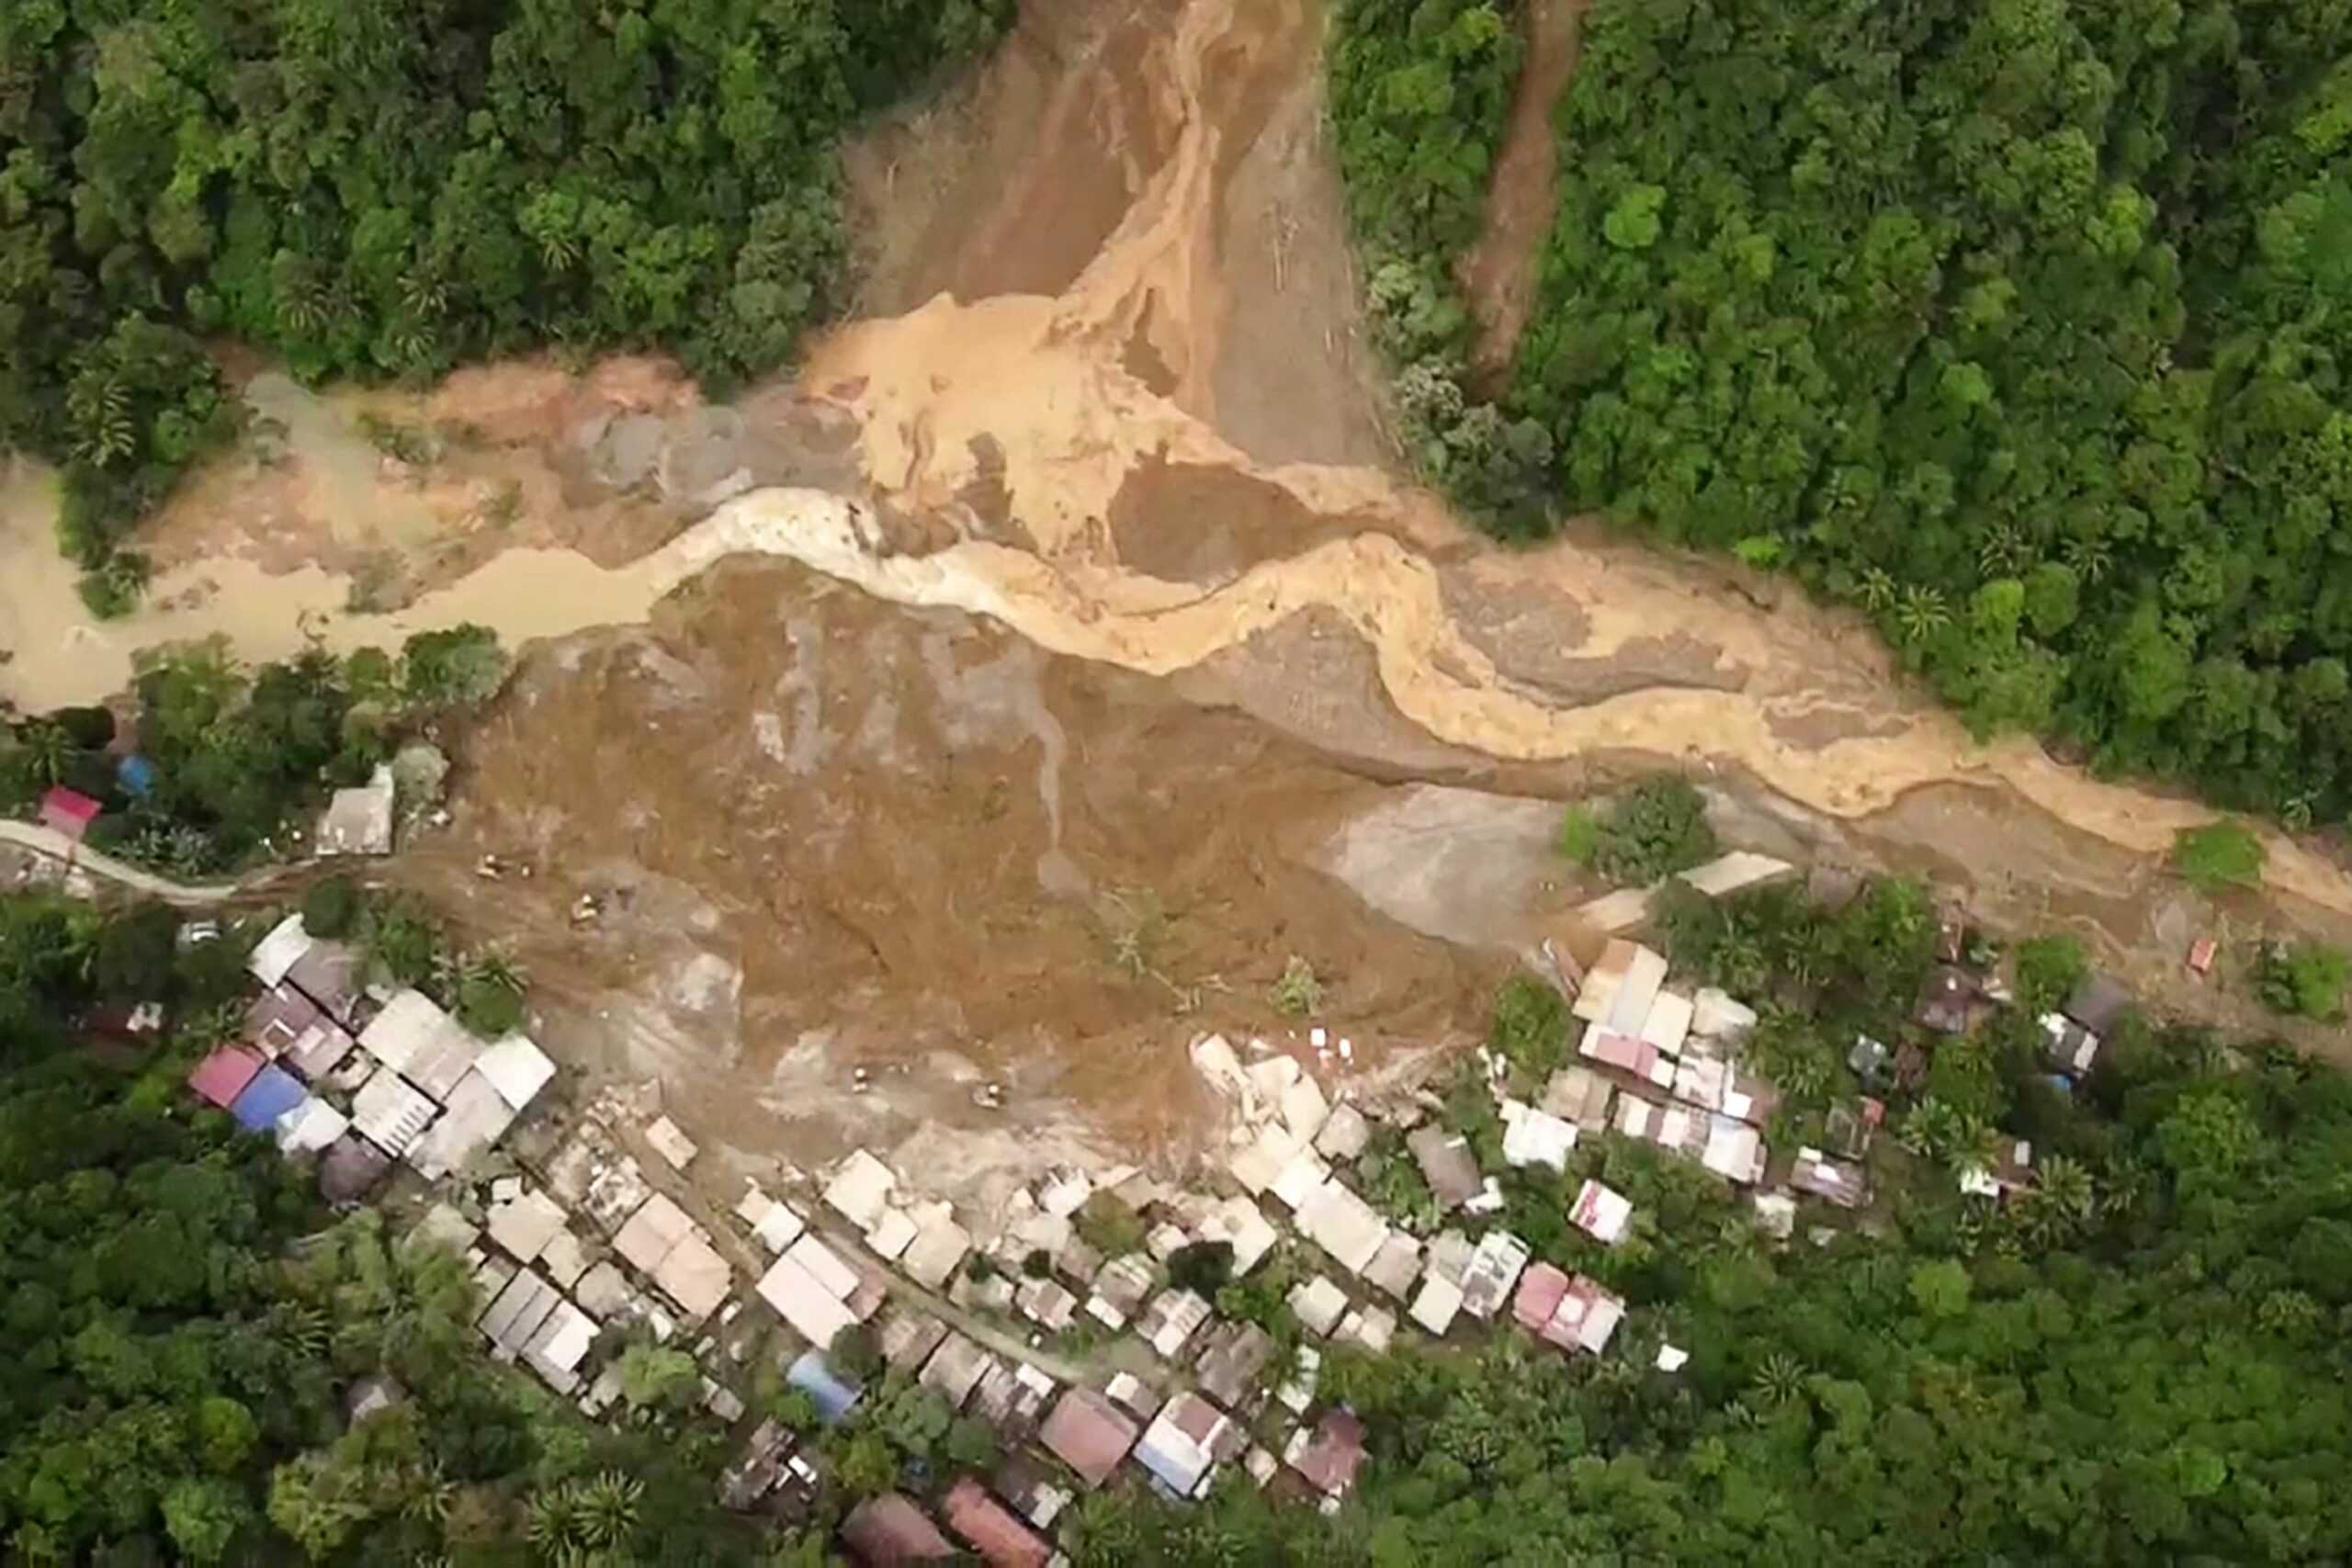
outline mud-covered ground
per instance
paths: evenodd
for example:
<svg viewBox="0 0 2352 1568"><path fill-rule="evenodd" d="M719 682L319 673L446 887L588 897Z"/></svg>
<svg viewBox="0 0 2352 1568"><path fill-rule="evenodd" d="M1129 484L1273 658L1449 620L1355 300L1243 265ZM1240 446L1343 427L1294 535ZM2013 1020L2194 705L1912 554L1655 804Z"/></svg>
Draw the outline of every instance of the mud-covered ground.
<svg viewBox="0 0 2352 1568"><path fill-rule="evenodd" d="M1981 746L1918 695L1864 626L1728 568L1649 553L1584 525L1544 550L1507 552L1480 542L1398 470L1360 310L1317 96L1318 12L1306 0L1039 0L989 68L876 130L850 159L865 270L853 318L811 344L796 373L718 408L658 361L486 366L426 392L306 392L266 373L249 385L256 436L190 485L145 541L166 569L151 606L120 624L90 625L49 544L43 477L10 475L0 546L0 693L29 707L105 694L142 646L219 632L255 657L475 619L538 648L459 761L454 821L394 868L479 933L518 942L558 1052L605 1071L657 1077L729 1146L806 1160L854 1138L908 1147L910 1167L948 1186L1087 1152L1182 1160L1211 1133L1182 1052L1195 1030L1276 1031L1267 988L1293 954L1311 964L1363 1074L1478 1034L1491 982L1576 899L1546 842L1558 802L1646 765L1688 765L1715 791L1733 840L1789 856L1929 872L2000 924L2074 927L2146 993L2203 1018L2255 1023L2240 978L2190 982L2179 956L2196 932L2312 931L2352 946L2352 889L2332 844L2274 838L2267 887L2208 908L2162 872L2172 831L2210 816L2191 803L2065 768L2020 738ZM1471 279L1498 331L1541 231L1541 104L1515 120L1496 225ZM1532 95L1569 68L1573 5L1544 6Z"/></svg>

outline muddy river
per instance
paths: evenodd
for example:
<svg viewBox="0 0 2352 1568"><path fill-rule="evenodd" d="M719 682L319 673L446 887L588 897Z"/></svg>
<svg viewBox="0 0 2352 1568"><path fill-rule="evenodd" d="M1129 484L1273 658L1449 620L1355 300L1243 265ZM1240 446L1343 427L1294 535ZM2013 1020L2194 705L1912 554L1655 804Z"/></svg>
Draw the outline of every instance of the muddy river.
<svg viewBox="0 0 2352 1568"><path fill-rule="evenodd" d="M2191 898L2160 869L2174 830L2211 815L2190 802L2064 767L2023 738L1980 745L1914 692L1860 625L1716 567L1634 550L1586 527L1541 550L1506 553L1474 537L1393 460L1315 96L1318 17L1299 0L1167 0L1124 9L1041 5L979 79L873 133L851 159L868 252L864 313L817 339L792 378L713 410L665 366L489 367L424 393L306 392L273 377L251 390L263 434L200 476L152 527L161 574L146 608L119 623L90 623L51 543L48 479L19 467L0 493L0 695L32 709L119 690L142 648L220 634L251 658L393 641L421 628L479 621L516 645L553 641L478 746L455 838L416 862L493 919L535 921L537 960L587 1019L639 1010L629 1066L756 1077L765 1116L849 1055L932 1063L940 1116L969 1077L1015 1072L1041 1031L1063 1039L1058 1102L1097 1112L1178 1002L1257 995L1244 971L1327 936L1335 970L1373 955L1430 981L1451 1021L1376 986L1356 995L1359 1015L1428 1039L1468 1026L1493 957L1443 959L1329 878L1320 844L1419 778L1554 799L1623 767L1664 760L1702 769L1756 840L1794 852L1933 871L1997 918L2072 924L2165 1000L2232 1019L2243 1003L2179 974L2189 934L2288 927L2352 936L2352 881L2329 856L2274 834L2266 889L2218 908ZM954 867L991 818L956 792L1001 801L1004 841L972 875L1026 914L1011 933L933 935L968 982L999 961L1033 976L1027 1026L927 1001L880 1006L863 1045L789 1004L792 953L847 998L911 987L922 964L890 934L930 930L938 911L916 867L875 873L880 807ZM583 956L556 896L466 886L466 857L515 841L637 888L671 936ZM1136 914L1141 882L1182 885L1195 951L1128 1007L1053 980ZM363 435L363 416L436 434L424 461L386 458ZM690 735L635 777L610 759L668 724ZM1522 877L1527 930L1576 889ZM1222 795L1182 847L1147 841ZM1246 805L1264 831L1235 839L1210 825ZM1009 688L969 682L1008 660L1033 661ZM694 971L708 983L684 998L643 978ZM834 822L830 848L775 828ZM827 642L873 656L808 662Z"/></svg>

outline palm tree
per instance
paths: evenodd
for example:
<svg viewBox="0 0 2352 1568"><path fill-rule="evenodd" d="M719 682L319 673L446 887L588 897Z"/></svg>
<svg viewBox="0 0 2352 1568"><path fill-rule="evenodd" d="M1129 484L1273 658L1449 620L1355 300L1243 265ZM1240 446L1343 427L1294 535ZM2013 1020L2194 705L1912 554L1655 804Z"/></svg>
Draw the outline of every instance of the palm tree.
<svg viewBox="0 0 2352 1568"><path fill-rule="evenodd" d="M641 1480L608 1470L590 1480L577 1495L582 1537L592 1549L609 1550L621 1546L633 1535L638 1524L638 1504L644 1489Z"/></svg>
<svg viewBox="0 0 2352 1568"><path fill-rule="evenodd" d="M2066 563L2085 584L2097 583L2104 575L2111 559L2109 547L2103 539L2093 536L2075 536L2067 541L2063 552Z"/></svg>
<svg viewBox="0 0 2352 1568"><path fill-rule="evenodd" d="M1801 1365L1783 1352L1774 1350L1767 1354L1752 1378L1750 1391L1766 1408L1780 1408L1800 1397L1804 1390L1804 1373Z"/></svg>
<svg viewBox="0 0 2352 1568"><path fill-rule="evenodd" d="M469 977L475 983L495 987L521 997L526 988L526 980L511 950L502 944L491 943L477 950L470 955Z"/></svg>
<svg viewBox="0 0 2352 1568"><path fill-rule="evenodd" d="M1894 610L1899 638L1906 644L1917 644L1950 625L1951 617L1939 591L1930 586L1916 585L1905 589Z"/></svg>
<svg viewBox="0 0 2352 1568"><path fill-rule="evenodd" d="M2033 1190L2028 1196L2019 1217L2028 1236L2040 1246L2052 1246L2077 1235L2098 1211L2098 1193L2088 1171L2078 1162L2062 1155L2045 1160Z"/></svg>
<svg viewBox="0 0 2352 1568"><path fill-rule="evenodd" d="M62 726L49 720L34 720L24 727L18 738L38 777L46 784L57 784L74 749L72 743Z"/></svg>
<svg viewBox="0 0 2352 1568"><path fill-rule="evenodd" d="M1863 567L1860 581L1860 599L1865 608L1873 613L1882 613L1891 606L1896 597L1896 587L1891 575L1883 569L1873 565Z"/></svg>
<svg viewBox="0 0 2352 1568"><path fill-rule="evenodd" d="M532 1495L529 1506L528 1535L533 1544L548 1556L560 1559L578 1550L582 1541L583 1530L579 1498L571 1483L566 1481L537 1490Z"/></svg>
<svg viewBox="0 0 2352 1568"><path fill-rule="evenodd" d="M1993 525L1979 546L1979 569L1986 578L2014 576L2026 552L2024 542L2013 522L2004 521Z"/></svg>
<svg viewBox="0 0 2352 1568"><path fill-rule="evenodd" d="M101 373L95 378L77 378L68 394L68 412L78 430L74 443L74 456L102 468L130 456L135 447L135 430L130 414L128 391L112 374Z"/></svg>

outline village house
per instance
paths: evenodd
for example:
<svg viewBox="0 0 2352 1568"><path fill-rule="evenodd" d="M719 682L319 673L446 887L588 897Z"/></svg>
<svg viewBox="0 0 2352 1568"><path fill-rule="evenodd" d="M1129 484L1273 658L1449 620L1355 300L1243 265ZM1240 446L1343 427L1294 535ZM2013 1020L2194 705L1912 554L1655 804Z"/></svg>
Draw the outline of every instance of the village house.
<svg viewBox="0 0 2352 1568"><path fill-rule="evenodd" d="M1816 1148L1800 1147L1789 1179L1791 1186L1846 1208L1854 1210L1864 1205L1870 1198L1867 1174L1860 1165L1828 1156Z"/></svg>
<svg viewBox="0 0 2352 1568"><path fill-rule="evenodd" d="M1194 1369L1201 1389L1220 1404L1229 1409L1241 1409L1251 1404L1259 1390L1259 1379L1273 1357L1275 1346L1270 1335L1254 1322L1220 1323L1204 1337L1204 1347Z"/></svg>
<svg viewBox="0 0 2352 1568"><path fill-rule="evenodd" d="M989 1568L1045 1568L1054 1554L1047 1543L974 1479L968 1476L958 1480L947 1492L941 1506L950 1531L964 1540Z"/></svg>
<svg viewBox="0 0 2352 1568"><path fill-rule="evenodd" d="M1613 1245L1623 1240L1630 1226L1633 1212L1631 1201L1596 1179L1588 1179L1581 1187L1569 1213L1570 1222L1605 1244Z"/></svg>
<svg viewBox="0 0 2352 1568"><path fill-rule="evenodd" d="M1337 1408L1328 1411L1311 1430L1303 1427L1295 1432L1284 1448L1283 1461L1319 1493L1331 1499L1342 1498L1351 1491L1366 1455L1364 1427L1351 1411Z"/></svg>
<svg viewBox="0 0 2352 1568"><path fill-rule="evenodd" d="M1071 1471L1086 1487L1094 1488L1107 1481L1136 1443L1140 1428L1104 1394L1080 1384L1067 1389L1049 1414L1039 1434L1040 1444Z"/></svg>
<svg viewBox="0 0 2352 1568"><path fill-rule="evenodd" d="M1178 1499L1204 1495L1217 1464L1238 1456L1247 1444L1247 1433L1229 1416L1201 1395L1188 1391L1172 1397L1161 1409L1135 1449L1135 1460L1158 1484Z"/></svg>
<svg viewBox="0 0 2352 1568"><path fill-rule="evenodd" d="M842 1523L840 1533L843 1544L862 1568L901 1568L907 1564L945 1561L956 1555L956 1550L919 1506L900 1494L889 1492L863 1499Z"/></svg>

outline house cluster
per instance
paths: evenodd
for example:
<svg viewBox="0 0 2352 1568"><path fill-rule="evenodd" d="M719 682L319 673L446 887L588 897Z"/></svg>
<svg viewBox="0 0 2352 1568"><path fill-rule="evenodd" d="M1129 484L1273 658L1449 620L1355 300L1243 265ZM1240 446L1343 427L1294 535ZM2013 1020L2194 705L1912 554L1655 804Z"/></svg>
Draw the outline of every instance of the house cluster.
<svg viewBox="0 0 2352 1568"><path fill-rule="evenodd" d="M310 935L298 914L280 922L254 947L248 964L262 989L247 1009L239 1038L207 1055L187 1077L191 1089L252 1131L272 1134L287 1153L316 1154L322 1190L334 1202L356 1201L403 1164L429 1180L448 1175L501 1140L555 1076L553 1063L522 1034L481 1041L420 991L366 986L362 958L353 948Z"/></svg>

